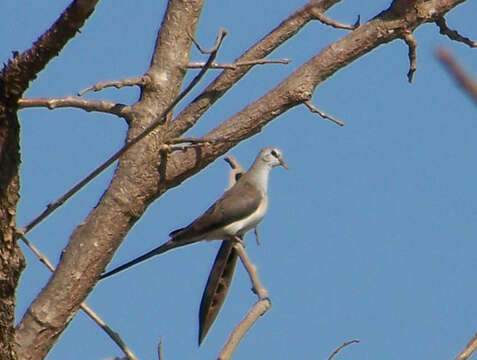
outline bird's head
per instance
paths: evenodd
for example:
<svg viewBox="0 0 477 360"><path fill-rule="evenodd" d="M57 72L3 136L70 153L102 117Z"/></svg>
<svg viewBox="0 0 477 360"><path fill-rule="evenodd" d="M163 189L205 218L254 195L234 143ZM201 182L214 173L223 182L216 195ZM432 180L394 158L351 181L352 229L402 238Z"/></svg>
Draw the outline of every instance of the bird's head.
<svg viewBox="0 0 477 360"><path fill-rule="evenodd" d="M266 147L261 150L261 151L258 156L260 160L264 162L271 167L280 166L285 167L283 168L288 169L288 165L286 163L283 159L282 153L281 150L275 147Z"/></svg>

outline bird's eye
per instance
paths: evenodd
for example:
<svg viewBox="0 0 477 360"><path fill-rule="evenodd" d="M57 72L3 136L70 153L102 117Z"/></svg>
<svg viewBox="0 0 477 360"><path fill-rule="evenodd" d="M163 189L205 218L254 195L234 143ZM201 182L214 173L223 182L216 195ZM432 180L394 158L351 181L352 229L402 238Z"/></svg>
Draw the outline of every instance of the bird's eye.
<svg viewBox="0 0 477 360"><path fill-rule="evenodd" d="M274 150L271 151L271 155L272 155L277 158L278 158L278 155L276 151Z"/></svg>

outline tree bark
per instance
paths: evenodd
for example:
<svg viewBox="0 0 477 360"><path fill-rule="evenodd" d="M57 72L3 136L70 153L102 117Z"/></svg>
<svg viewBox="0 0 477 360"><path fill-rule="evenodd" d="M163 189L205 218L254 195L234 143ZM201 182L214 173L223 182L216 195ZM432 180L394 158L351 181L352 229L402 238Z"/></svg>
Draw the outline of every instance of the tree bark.
<svg viewBox="0 0 477 360"><path fill-rule="evenodd" d="M0 280L0 359L10 360L16 359L14 342L15 338L14 326L15 292L20 274L25 265L25 261L16 241L16 226L15 219L17 203L19 198L19 182L18 173L20 161L19 136L20 127L17 116L17 102L27 88L29 84L51 59L58 54L61 49L83 24L85 20L93 10L97 0L75 0L49 31L39 38L29 50L21 54L15 52L13 58L5 65L0 74Z"/></svg>

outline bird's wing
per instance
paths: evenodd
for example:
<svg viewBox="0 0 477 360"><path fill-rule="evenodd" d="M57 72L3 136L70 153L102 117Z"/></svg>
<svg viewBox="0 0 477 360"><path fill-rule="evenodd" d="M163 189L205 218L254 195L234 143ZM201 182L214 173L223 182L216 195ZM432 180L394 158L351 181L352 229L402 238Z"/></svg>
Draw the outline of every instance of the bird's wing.
<svg viewBox="0 0 477 360"><path fill-rule="evenodd" d="M258 189L247 181L238 181L232 188L227 191L210 207L199 217L190 224L184 228L176 230L170 233L171 240L182 242L183 241L190 241L194 239L199 239L203 237L208 233L220 228L228 225L236 221L247 217L253 213L260 205L263 195Z"/></svg>

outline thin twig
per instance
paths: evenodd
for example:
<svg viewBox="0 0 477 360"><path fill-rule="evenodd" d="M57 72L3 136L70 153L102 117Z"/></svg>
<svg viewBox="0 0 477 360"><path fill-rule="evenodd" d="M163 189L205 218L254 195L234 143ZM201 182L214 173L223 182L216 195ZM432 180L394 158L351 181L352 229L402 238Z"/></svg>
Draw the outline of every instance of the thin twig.
<svg viewBox="0 0 477 360"><path fill-rule="evenodd" d="M223 64L213 63L209 68L220 69L235 69L240 66L262 65L265 64L288 64L292 61L286 57L281 59L261 59L246 61L237 62L228 64ZM202 68L205 64L205 62L191 62L186 66L189 68Z"/></svg>
<svg viewBox="0 0 477 360"><path fill-rule="evenodd" d="M251 308L246 315L234 329L227 340L218 357L219 360L226 360L231 357L237 346L240 341L246 333L257 320L261 316L268 311L271 306L271 302L268 296L268 293L261 283L258 277L256 266L252 264L241 242L238 241L234 243L234 247L244 266L249 276L252 283L252 291L258 296L258 300Z"/></svg>
<svg viewBox="0 0 477 360"><path fill-rule="evenodd" d="M236 251L250 278L253 287L252 289L255 294L260 298L258 299L263 299L268 298L268 292L264 286L261 283L259 279L257 269L255 265L251 262L241 242L237 242L233 245Z"/></svg>
<svg viewBox="0 0 477 360"><path fill-rule="evenodd" d="M235 183L245 172L245 171L238 161L234 157L229 155L224 158L225 161L229 164L231 168L228 174L228 183L226 189L226 190L232 187Z"/></svg>
<svg viewBox="0 0 477 360"><path fill-rule="evenodd" d="M186 96L205 74L216 57L218 49L226 33L222 28L219 32L216 43L215 51L211 53L206 64L196 76L188 85L163 111L151 125L150 125L137 136L129 141L120 149L65 193L53 202L47 205L47 208L20 230L24 234L28 233L32 228L38 224L53 212L72 196L92 180L106 169L128 150L148 135L162 123L164 117Z"/></svg>
<svg viewBox="0 0 477 360"><path fill-rule="evenodd" d="M128 118L130 115L130 106L123 104L99 100L90 100L72 96L65 96L67 97L53 98L23 98L18 101L18 105L20 109L24 108L39 107L45 107L51 110L58 108L70 107L84 110L88 112L94 111L113 114L121 117Z"/></svg>
<svg viewBox="0 0 477 360"><path fill-rule="evenodd" d="M417 42L413 35L411 31L406 29L402 31L402 38L408 46L409 68L407 75L409 83L412 83L413 77L416 70L416 54Z"/></svg>
<svg viewBox="0 0 477 360"><path fill-rule="evenodd" d="M118 80L111 80L101 81L94 84L78 92L78 96L83 96L87 92L92 91L96 92L108 87L114 87L117 89L127 86L143 86L147 84L150 80L147 75L142 75L140 76L130 77Z"/></svg>
<svg viewBox="0 0 477 360"><path fill-rule="evenodd" d="M347 24L339 22L327 17L320 11L315 8L311 8L310 10L315 18L324 24L335 28L342 29L350 30L354 30L360 26L360 15L358 15L356 22L353 24Z"/></svg>
<svg viewBox="0 0 477 360"><path fill-rule="evenodd" d="M164 359L163 356L163 349L162 340L160 340L158 344L158 350L157 348L158 354L158 360L162 360Z"/></svg>
<svg viewBox="0 0 477 360"><path fill-rule="evenodd" d="M112 339L130 360L137 360L137 358L121 338L119 334L109 327L93 310L83 302L80 304L80 308L100 327L106 332L108 336ZM37 257L51 272L56 271L54 267L45 255L40 252L25 236L25 235L20 232L19 235L20 238L25 244Z"/></svg>
<svg viewBox="0 0 477 360"><path fill-rule="evenodd" d="M461 35L455 30L450 29L447 25L446 21L444 17L441 17L436 20L436 24L439 28L441 34L445 35L451 39L456 41L461 42L471 47L477 47L477 41L474 41L468 38Z"/></svg>
<svg viewBox="0 0 477 360"><path fill-rule="evenodd" d="M216 139L207 139L191 137L184 137L182 138L176 138L168 140L163 144L159 145L159 152L171 152L179 150L184 151L190 148L195 148L213 144L221 142L233 141L222 138Z"/></svg>
<svg viewBox="0 0 477 360"><path fill-rule="evenodd" d="M477 346L477 333L474 334L474 335L463 350L453 359L455 360L465 360L476 350Z"/></svg>
<svg viewBox="0 0 477 360"><path fill-rule="evenodd" d="M457 83L474 101L477 105L477 84L472 78L457 62L451 54L451 53L443 49L439 49L435 52L437 57L445 67Z"/></svg>
<svg viewBox="0 0 477 360"><path fill-rule="evenodd" d="M326 114L326 113L319 109L315 106L309 101L305 101L304 103L308 108L311 112L319 114L322 118L327 119L335 123L340 126L344 126L346 124L340 120L335 118L330 115Z"/></svg>
<svg viewBox="0 0 477 360"><path fill-rule="evenodd" d="M227 35L227 30L223 28L219 28L219 34L214 45L208 50L203 49L200 45L195 39L194 37L189 34L189 36L192 41L200 52L204 54L211 54L217 51L223 38Z"/></svg>
<svg viewBox="0 0 477 360"><path fill-rule="evenodd" d="M359 343L361 341L358 339L352 339L354 340L347 341L342 344L333 350L331 354L328 356L327 360L332 360L333 357L341 350L345 347L351 344L355 343Z"/></svg>
<svg viewBox="0 0 477 360"><path fill-rule="evenodd" d="M218 356L218 360L226 360L230 359L232 355L240 341L247 332L256 321L259 317L266 313L271 306L270 299L266 298L257 301L252 307L246 315L241 321L233 330L226 343L221 350Z"/></svg>

